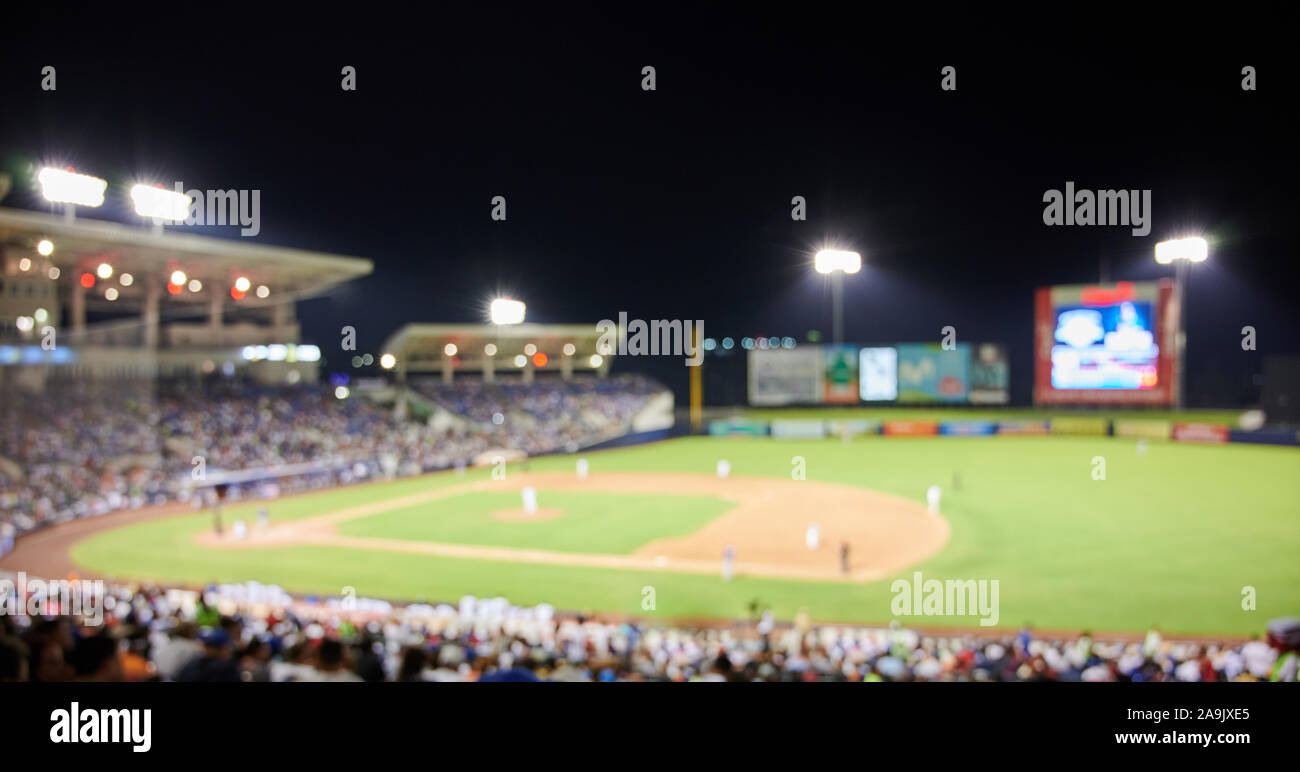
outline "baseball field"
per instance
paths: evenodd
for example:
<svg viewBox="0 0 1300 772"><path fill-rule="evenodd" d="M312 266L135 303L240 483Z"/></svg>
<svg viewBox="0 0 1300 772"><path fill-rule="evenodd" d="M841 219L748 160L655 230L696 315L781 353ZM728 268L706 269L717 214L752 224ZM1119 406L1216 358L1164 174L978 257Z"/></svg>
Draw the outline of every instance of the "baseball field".
<svg viewBox="0 0 1300 772"><path fill-rule="evenodd" d="M692 437L588 454L590 476L577 479L574 456L548 456L494 475L490 469L442 473L225 507L223 536L214 534L211 513L183 513L100 527L69 544L66 559L85 573L191 584L255 580L302 593L339 594L348 586L364 597L453 602L464 594L505 597L516 603L679 619L746 618L753 604L788 619L803 609L816 621L889 622L893 579L996 580L1000 591L997 626L1135 632L1156 625L1167 632L1245 635L1261 631L1264 619L1300 612L1300 511L1300 454L1295 449L1246 445L1203 445L1100 437L864 438L843 441ZM902 619L913 626L976 627L976 617L935 615ZM928 512L925 493L931 484L942 487L941 515ZM525 485L537 489L538 511L523 512L519 493ZM734 547L736 577L722 581L722 552ZM803 536L810 521L821 527L818 549L809 549ZM271 512L268 528L252 528L260 504ZM236 519L251 526L243 540L230 536ZM720 458L730 462L731 476L719 480L715 470ZM1254 610L1243 609L1244 588L1253 588ZM848 572L841 565L840 544L849 544ZM1105 458L1105 479L1095 479L1098 458Z"/></svg>

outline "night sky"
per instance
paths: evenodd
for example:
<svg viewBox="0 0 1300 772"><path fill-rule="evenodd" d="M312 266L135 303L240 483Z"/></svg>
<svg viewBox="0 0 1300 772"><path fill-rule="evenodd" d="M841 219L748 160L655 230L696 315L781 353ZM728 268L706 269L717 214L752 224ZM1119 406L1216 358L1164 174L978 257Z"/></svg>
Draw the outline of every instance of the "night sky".
<svg viewBox="0 0 1300 772"><path fill-rule="evenodd" d="M703 319L707 336L795 336L830 329L829 288L811 269L811 252L826 242L861 251L867 266L846 283L846 340L861 342L938 341L940 327L953 324L960 340L1002 342L1010 347L1013 403L1030 402L1033 287L1173 275L1152 259L1155 241L1196 232L1211 239L1211 259L1193 271L1190 293L1188 404L1235 405L1257 401L1263 356L1300 353L1297 313L1295 62L1290 50L1203 18L1184 25L1087 27L1044 21L1039 28L929 19L853 18L800 6L763 19L753 6L674 14L655 6L558 14L494 5L483 11L357 19L348 10L287 18L216 5L159 16L128 12L17 9L0 32L0 159L17 183L4 206L42 207L22 184L29 163L54 160L117 182L136 176L203 189L261 189L262 243L365 256L376 263L373 276L299 307L306 340L328 349L343 324L355 325L363 352L406 322L481 322L486 299L504 291L528 302L529 322L586 322L618 317ZM1045 227L1042 195L1069 180L1081 188L1152 189L1151 235L1134 238L1127 227ZM685 395L686 369L675 358L618 361L615 369L647 371ZM711 387L710 402L743 399L743 383ZM1240 328L1258 329L1258 352L1240 350ZM57 66L58 91L40 90L40 69ZM357 67L357 92L340 90L342 66ZM1241 90L1242 66L1258 68L1258 91ZM808 221L792 222L790 199L807 198ZM939 89L944 65L957 67L957 91ZM489 219L495 195L507 197L507 222ZM644 65L657 67L657 91L640 89ZM211 235L237 239L238 228L206 228ZM133 219L107 205L95 217ZM1257 29L1279 28L1282 20L1257 18Z"/></svg>

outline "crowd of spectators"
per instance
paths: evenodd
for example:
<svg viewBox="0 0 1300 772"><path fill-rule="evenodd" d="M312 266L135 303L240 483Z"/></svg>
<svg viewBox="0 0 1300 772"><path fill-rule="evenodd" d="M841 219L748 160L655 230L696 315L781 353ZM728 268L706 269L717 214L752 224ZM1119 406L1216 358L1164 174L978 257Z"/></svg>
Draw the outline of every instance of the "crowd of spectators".
<svg viewBox="0 0 1300 772"><path fill-rule="evenodd" d="M1166 640L1154 629L1141 640L1100 640L1086 633L1071 636L1043 635L1026 628L1014 634L931 634L898 626L871 628L813 624L803 618L778 626L768 613L719 627L687 627L563 614L548 606L516 607L501 599L464 598L457 604L394 606L385 602L351 598L293 599L278 588L250 583L195 591L133 586L108 586L101 628L80 627L76 617L0 617L0 680L339 681L657 681L797 682L818 681L1222 681L1295 680L1300 621L1279 619L1270 625L1268 640L1221 643Z"/></svg>
<svg viewBox="0 0 1300 772"><path fill-rule="evenodd" d="M570 383L542 378L530 385L497 386L467 379L449 388L440 403L452 405L465 422L451 428L395 417L392 407L375 404L362 397L337 398L333 387L308 384L267 386L236 378L150 383L50 383L37 394L8 389L0 403L0 555L17 535L44 525L126 508L191 499L195 469L201 463L204 479L232 478L231 495L239 499L269 485L278 494L385 477L412 475L469 463L492 448L506 448L536 454L576 449L628 432L631 418L661 386L635 375L601 380L580 376ZM284 473L257 477L265 470L279 470Z"/></svg>
<svg viewBox="0 0 1300 772"><path fill-rule="evenodd" d="M539 378L530 383L507 381L492 383L462 380L446 384L436 380L421 380L411 383L418 392L449 413L466 421L470 435L489 438L491 446L517 449L532 454L590 445L628 433L634 417L646 406L652 396L665 390L662 386L645 376L627 374L603 379L588 375L576 375L568 381L557 378Z"/></svg>

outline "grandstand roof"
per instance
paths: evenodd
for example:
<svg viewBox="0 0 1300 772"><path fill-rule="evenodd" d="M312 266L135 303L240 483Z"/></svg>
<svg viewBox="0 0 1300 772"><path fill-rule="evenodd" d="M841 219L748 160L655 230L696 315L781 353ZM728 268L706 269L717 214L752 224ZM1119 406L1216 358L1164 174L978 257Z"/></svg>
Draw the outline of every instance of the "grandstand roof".
<svg viewBox="0 0 1300 772"><path fill-rule="evenodd" d="M63 282L75 282L82 271L94 271L99 262L108 262L117 274L129 272L138 279L155 276L165 283L172 270L179 270L211 287L223 287L237 276L246 276L254 286L265 284L281 302L288 296L298 299L320 294L339 284L372 273L373 263L368 259L259 244L249 239L224 239L179 232L180 225L164 231L81 217L73 220L47 213L0 207L0 245L9 255L26 254L39 266L57 266ZM138 306L141 302L141 292L123 291L115 308ZM54 253L46 258L36 254L35 244L42 239L50 239L56 246ZM200 300L185 292L173 300ZM248 299L256 304L251 292Z"/></svg>
<svg viewBox="0 0 1300 772"><path fill-rule="evenodd" d="M396 356L402 370L409 372L441 370L445 357L444 350L448 343L456 345L455 369L465 371L482 371L488 357L486 350L489 343L497 348L492 358L495 367L504 370L513 369L515 357L528 354L524 348L530 344L547 357L547 364L542 369L559 369L566 355L574 369L599 369L601 364L593 365L590 357L597 352L597 344L600 334L595 324L524 324L499 326L488 324L436 324L414 323L400 328L383 343L382 351ZM565 344L573 345L573 354L565 355ZM607 363L610 355L604 354L601 361Z"/></svg>

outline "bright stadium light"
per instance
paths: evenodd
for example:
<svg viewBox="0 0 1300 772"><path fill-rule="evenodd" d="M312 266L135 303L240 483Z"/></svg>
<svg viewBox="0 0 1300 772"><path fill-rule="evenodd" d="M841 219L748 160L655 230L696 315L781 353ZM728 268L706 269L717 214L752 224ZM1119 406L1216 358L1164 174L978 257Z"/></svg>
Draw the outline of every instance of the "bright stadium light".
<svg viewBox="0 0 1300 772"><path fill-rule="evenodd" d="M490 308L490 318L492 323L496 325L508 325L519 324L524 321L526 308L523 302L507 298L498 298L491 301Z"/></svg>
<svg viewBox="0 0 1300 772"><path fill-rule="evenodd" d="M1208 256L1208 244L1204 238L1196 237L1189 237L1160 242L1155 245L1155 258L1158 263L1167 265L1177 261L1184 260L1192 262L1204 262Z"/></svg>
<svg viewBox="0 0 1300 772"><path fill-rule="evenodd" d="M172 221L183 221L188 217L191 200L186 194L156 186L137 184L131 188L130 195L134 203L136 213L144 217Z"/></svg>
<svg viewBox="0 0 1300 772"><path fill-rule="evenodd" d="M861 256L858 252L830 249L824 249L817 252L815 256L815 268L818 273L829 274L838 271L851 274L859 272L861 268Z"/></svg>
<svg viewBox="0 0 1300 772"><path fill-rule="evenodd" d="M385 353L381 355L379 362L382 369L389 370L393 369L396 363L396 357L390 353Z"/></svg>
<svg viewBox="0 0 1300 772"><path fill-rule="evenodd" d="M843 277L847 274L857 274L861 269L861 257L858 252L834 249L821 249L814 255L814 267L817 272L830 277L832 289L833 343L842 343L843 333Z"/></svg>
<svg viewBox="0 0 1300 772"><path fill-rule="evenodd" d="M37 245L37 252L42 256L50 256L54 250L54 244L48 239L41 239Z"/></svg>
<svg viewBox="0 0 1300 772"><path fill-rule="evenodd" d="M103 179L51 167L44 167L38 174L38 180L41 186L43 197L50 202L92 207L102 206L107 182Z"/></svg>

